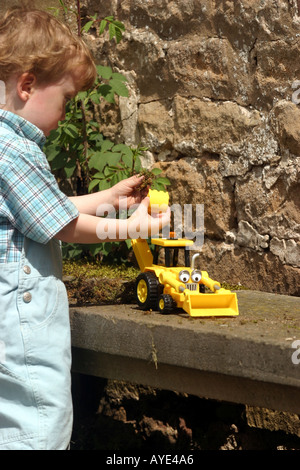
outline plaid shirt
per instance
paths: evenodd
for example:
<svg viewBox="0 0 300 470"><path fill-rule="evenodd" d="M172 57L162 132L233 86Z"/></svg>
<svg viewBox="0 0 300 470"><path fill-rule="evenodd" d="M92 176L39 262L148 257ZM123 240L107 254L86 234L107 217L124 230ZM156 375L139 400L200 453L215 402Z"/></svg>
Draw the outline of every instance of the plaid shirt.
<svg viewBox="0 0 300 470"><path fill-rule="evenodd" d="M39 243L45 244L52 238L66 225L79 215L76 207L60 190L56 181L50 170L50 166L42 149L45 139L44 133L31 123L16 115L7 111L0 110L0 263L19 262L25 236Z"/></svg>

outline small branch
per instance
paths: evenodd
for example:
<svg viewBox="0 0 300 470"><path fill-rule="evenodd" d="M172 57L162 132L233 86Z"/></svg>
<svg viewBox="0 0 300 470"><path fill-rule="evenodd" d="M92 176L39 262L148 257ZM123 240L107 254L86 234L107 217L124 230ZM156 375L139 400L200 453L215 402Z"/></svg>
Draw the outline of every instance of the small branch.
<svg viewBox="0 0 300 470"><path fill-rule="evenodd" d="M85 169L88 182L89 182L89 176L88 157L88 143L87 128L86 115L85 106L83 100L80 101L80 102L82 113L82 127L83 147L83 152L85 164Z"/></svg>
<svg viewBox="0 0 300 470"><path fill-rule="evenodd" d="M78 34L79 38L81 35L81 9L80 0L77 0L77 20Z"/></svg>
<svg viewBox="0 0 300 470"><path fill-rule="evenodd" d="M83 153L85 168L86 177L88 182L89 182L89 177L88 156L88 146L87 125L86 112L84 102L83 100L80 100L80 104L82 115L82 127L83 149ZM80 0L77 0L77 19L78 35L80 38L82 34L81 31L81 7Z"/></svg>

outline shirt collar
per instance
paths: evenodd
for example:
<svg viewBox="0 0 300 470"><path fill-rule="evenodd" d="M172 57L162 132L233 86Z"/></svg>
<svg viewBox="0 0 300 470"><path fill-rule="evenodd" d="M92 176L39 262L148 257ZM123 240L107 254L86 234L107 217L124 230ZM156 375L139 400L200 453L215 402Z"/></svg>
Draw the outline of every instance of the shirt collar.
<svg viewBox="0 0 300 470"><path fill-rule="evenodd" d="M21 136L36 143L41 149L45 142L46 138L43 132L33 124L21 117L13 113L8 111L0 110L0 126L3 122L3 124L10 128L16 133Z"/></svg>

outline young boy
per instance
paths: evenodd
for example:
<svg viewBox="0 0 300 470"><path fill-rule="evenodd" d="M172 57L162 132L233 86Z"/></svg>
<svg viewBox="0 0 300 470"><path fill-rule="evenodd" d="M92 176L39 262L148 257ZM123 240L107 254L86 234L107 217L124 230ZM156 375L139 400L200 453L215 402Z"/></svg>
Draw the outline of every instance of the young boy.
<svg viewBox="0 0 300 470"><path fill-rule="evenodd" d="M5 85L5 101L0 108L0 450L19 450L26 449L55 450L68 448L72 429L72 401L70 390L71 347L67 295L61 280L61 259L60 240L68 242L100 243L99 234L114 240L127 239L136 230L145 235L157 232L169 222L169 213L157 218L148 215L149 198L142 199L137 189L143 179L136 176L120 182L111 189L90 195L68 198L60 191L42 151L45 139L64 117L65 103L79 91L91 87L95 79L95 65L84 43L55 18L44 12L14 7L9 10L0 21L0 83ZM106 203L117 210L120 198L126 198L128 206L141 203L129 219L115 220L96 217L97 209Z"/></svg>

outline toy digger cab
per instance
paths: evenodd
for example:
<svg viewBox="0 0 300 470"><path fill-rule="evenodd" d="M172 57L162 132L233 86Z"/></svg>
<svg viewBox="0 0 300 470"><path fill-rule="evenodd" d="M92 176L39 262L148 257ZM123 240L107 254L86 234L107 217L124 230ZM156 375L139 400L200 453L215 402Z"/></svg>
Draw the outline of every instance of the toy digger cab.
<svg viewBox="0 0 300 470"><path fill-rule="evenodd" d="M150 239L154 249L153 254L148 243L145 239L136 239L132 240L133 249L141 272L136 281L136 300L139 307L144 310L154 310L163 313L170 313L177 308L182 309L192 317L219 316L235 316L239 315L236 294L221 287L220 283L211 279L206 271L197 270L194 266L195 260L199 253L194 254L191 261L188 247L193 245L193 241L188 239L162 238ZM178 266L178 252L183 249L184 253L184 266ZM161 249L163 249L165 257L164 263L161 262Z"/></svg>

